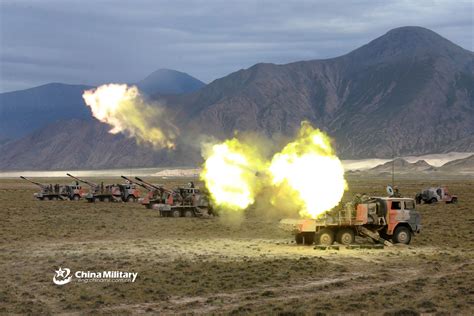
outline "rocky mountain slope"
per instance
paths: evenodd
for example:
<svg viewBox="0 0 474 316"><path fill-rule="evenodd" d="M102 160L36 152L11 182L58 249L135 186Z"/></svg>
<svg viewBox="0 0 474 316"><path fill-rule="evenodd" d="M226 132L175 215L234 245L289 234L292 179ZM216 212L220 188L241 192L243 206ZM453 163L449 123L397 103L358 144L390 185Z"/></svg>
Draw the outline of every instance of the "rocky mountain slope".
<svg viewBox="0 0 474 316"><path fill-rule="evenodd" d="M146 146L138 146L134 140L119 134L115 135L109 133L110 127L95 120L86 121L74 119L49 124L35 133L0 148L0 164L2 170L45 170L52 169L56 170L75 169L108 169L128 167L149 167L161 165L172 166L192 166L199 161L200 156L197 152L194 156L188 152L184 152L183 148L179 147L174 151L156 151Z"/></svg>
<svg viewBox="0 0 474 316"><path fill-rule="evenodd" d="M336 141L338 152L345 158L388 157L410 154L414 155L452 150L469 151L474 149L474 54L456 45L428 29L417 27L403 27L395 29L346 55L331 59L298 62L284 65L258 64L215 81L191 96L185 96L173 102L182 108L183 116L191 123L214 135L229 136L236 130L255 130L271 136L277 134L292 134L303 120L309 120L316 126L327 131Z"/></svg>

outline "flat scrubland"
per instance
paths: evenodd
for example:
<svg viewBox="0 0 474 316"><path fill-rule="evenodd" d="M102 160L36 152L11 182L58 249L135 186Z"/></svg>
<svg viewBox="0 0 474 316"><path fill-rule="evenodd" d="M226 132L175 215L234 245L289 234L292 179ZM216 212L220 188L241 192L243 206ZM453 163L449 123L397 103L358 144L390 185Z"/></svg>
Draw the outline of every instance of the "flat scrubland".
<svg viewBox="0 0 474 316"><path fill-rule="evenodd" d="M474 314L474 180L461 178L451 180L419 179L414 174L412 178L399 179L398 184L402 193L411 197L423 187L446 183L452 192L458 194L460 202L456 205L422 205L418 208L422 215L423 232L413 238L410 246L398 246L382 249L316 251L313 247L294 245L292 236L278 229L279 214L250 208L237 222L226 217L205 219L195 218L160 218L156 211L146 209L139 204L117 203L90 204L83 201L36 201L31 197L37 188L19 179L0 179L0 210L1 214L0 245L0 314L140 314L145 313L248 314L360 314L415 315ZM138 272L136 283L81 283L73 281L63 286L53 284L54 271L61 267L73 270L93 271L116 270ZM383 195L389 179L350 178L346 199L356 193ZM170 185L188 182L184 180L155 180ZM371 243L359 237L358 243ZM120 181L116 179L105 179L108 183ZM68 179L53 179L60 182L67 183Z"/></svg>

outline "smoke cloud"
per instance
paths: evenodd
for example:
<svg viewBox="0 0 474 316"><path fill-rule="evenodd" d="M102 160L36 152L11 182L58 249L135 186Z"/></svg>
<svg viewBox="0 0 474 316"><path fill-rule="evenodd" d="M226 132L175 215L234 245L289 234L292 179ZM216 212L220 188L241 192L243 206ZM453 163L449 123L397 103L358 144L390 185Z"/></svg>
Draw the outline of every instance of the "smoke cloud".
<svg viewBox="0 0 474 316"><path fill-rule="evenodd" d="M171 121L165 108L158 104L145 101L141 95L137 87L124 84L109 84L100 86L96 89L88 90L83 93L83 98L87 106L91 108L94 117L101 121L114 127L109 132L115 134L121 132L130 137L134 137L138 143L151 144L155 149L167 148L172 149L176 146L175 142L179 134L179 130Z"/></svg>

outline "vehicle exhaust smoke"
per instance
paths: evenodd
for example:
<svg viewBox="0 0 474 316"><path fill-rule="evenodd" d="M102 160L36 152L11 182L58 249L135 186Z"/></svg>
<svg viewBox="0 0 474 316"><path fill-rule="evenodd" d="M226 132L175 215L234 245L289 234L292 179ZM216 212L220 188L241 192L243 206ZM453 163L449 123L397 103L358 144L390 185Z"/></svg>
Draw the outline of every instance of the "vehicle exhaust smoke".
<svg viewBox="0 0 474 316"><path fill-rule="evenodd" d="M151 103L144 100L136 86L128 86L125 84L106 84L94 89L84 91L83 98L87 106L91 108L93 116L102 122L109 124L113 127L109 132L115 134L121 132L130 137L134 137L138 143L151 144L154 148L159 149L165 148L172 149L176 148L175 141L179 134L178 128L171 123L164 108L157 103Z"/></svg>

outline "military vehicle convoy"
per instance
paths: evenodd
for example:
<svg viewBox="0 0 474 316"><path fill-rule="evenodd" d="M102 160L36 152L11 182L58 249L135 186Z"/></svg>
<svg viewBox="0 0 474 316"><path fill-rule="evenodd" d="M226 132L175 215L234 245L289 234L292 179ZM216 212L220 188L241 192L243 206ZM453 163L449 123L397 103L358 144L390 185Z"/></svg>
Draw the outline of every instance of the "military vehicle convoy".
<svg viewBox="0 0 474 316"><path fill-rule="evenodd" d="M86 194L85 190L76 182L75 184L60 185L58 184L48 184L48 185L33 181L23 176L19 177L23 179L40 187L42 191L34 193L34 197L39 200L73 200L77 201L84 197Z"/></svg>
<svg viewBox="0 0 474 316"><path fill-rule="evenodd" d="M347 204L344 209L329 211L315 219L285 219L280 222L281 228L294 234L296 243L310 245L314 243L327 246L332 245L335 241L339 244L346 245L354 244L355 236L368 237L377 242L390 246L394 243L409 244L413 235L421 232L422 227L420 214L416 211L414 198L389 197L367 197L352 203Z"/></svg>
<svg viewBox="0 0 474 316"><path fill-rule="evenodd" d="M147 208L159 211L160 216L169 217L198 217L214 215L212 208L210 207L208 195L198 188L195 188L192 181L188 187L178 187L172 190L160 185L153 184L138 177L133 180L124 176L120 176L127 181L123 184L97 184L87 180L76 177L71 174L67 173L67 175L75 180L75 184L69 185L48 185L39 183L26 178L22 176L21 178L41 187L41 191L34 194L35 198L39 200L77 200L84 198L89 202L139 202ZM146 196L141 198L140 192L136 187L141 187L147 191ZM87 194L78 182L86 184L91 188Z"/></svg>
<svg viewBox="0 0 474 316"><path fill-rule="evenodd" d="M439 202L444 202L448 204L451 203L457 203L459 198L455 195L450 194L448 188L445 186L441 186L439 187L433 187L422 190L423 191L415 195L415 199L417 204L425 203L427 204L431 204Z"/></svg>

